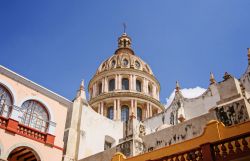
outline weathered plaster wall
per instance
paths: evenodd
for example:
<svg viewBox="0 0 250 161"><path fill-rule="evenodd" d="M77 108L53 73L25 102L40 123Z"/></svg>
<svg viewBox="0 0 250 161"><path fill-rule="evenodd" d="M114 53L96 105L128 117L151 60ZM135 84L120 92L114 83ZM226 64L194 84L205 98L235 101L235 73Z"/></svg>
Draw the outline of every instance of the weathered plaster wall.
<svg viewBox="0 0 250 161"><path fill-rule="evenodd" d="M119 139L123 137L123 123L119 121L113 121L105 117L100 115L94 111L91 107L84 106L82 112L82 117L80 129L79 150L78 159L80 159L93 155L102 151L104 151L104 148L105 136L109 136L113 138L115 141L114 145L111 146L113 146L117 145L119 141Z"/></svg>
<svg viewBox="0 0 250 161"><path fill-rule="evenodd" d="M160 127L161 125L166 124L170 124L167 122L167 118L169 118L168 115L169 117L169 112L168 114L166 110L163 112L158 114L153 117L147 119L143 121L143 123L145 126L146 135L147 134L149 134L156 131L156 129Z"/></svg>
<svg viewBox="0 0 250 161"><path fill-rule="evenodd" d="M96 154L80 160L78 161L110 161L115 153L116 153L116 148L115 147L102 152Z"/></svg>
<svg viewBox="0 0 250 161"><path fill-rule="evenodd" d="M206 92L202 94L202 95L196 98L188 99L189 98L184 98L181 94L176 96L170 106L163 112L155 116L145 120L144 123L146 127L146 134L148 134L154 132L163 125L165 126L169 125L170 127L172 123L171 120L171 113L174 113L174 124L175 124L179 123L178 118L181 114L184 116L185 120L188 120L199 116L209 112L210 109L217 106L216 104L220 99L219 93L217 89L217 86L215 84L210 86L209 87Z"/></svg>
<svg viewBox="0 0 250 161"><path fill-rule="evenodd" d="M220 99L219 93L216 84L212 84L207 90L207 91L200 96L196 98L188 99L184 99L183 104L184 104L183 107L184 111L185 119L188 120L201 115L209 112L210 109L217 106L216 104Z"/></svg>
<svg viewBox="0 0 250 161"><path fill-rule="evenodd" d="M216 116L214 112L212 112L207 114L197 117L174 126L169 127L156 132L145 136L143 138L144 146L145 144L144 152L152 151L152 150L167 146L174 144L200 136L203 132L206 125L210 120L216 120Z"/></svg>
<svg viewBox="0 0 250 161"><path fill-rule="evenodd" d="M219 83L218 83L217 87L218 85L218 90L220 95L221 101L230 101L232 98L233 97L241 94L242 91L241 90L240 83L236 78L232 77L231 78L227 78L229 79L223 81Z"/></svg>

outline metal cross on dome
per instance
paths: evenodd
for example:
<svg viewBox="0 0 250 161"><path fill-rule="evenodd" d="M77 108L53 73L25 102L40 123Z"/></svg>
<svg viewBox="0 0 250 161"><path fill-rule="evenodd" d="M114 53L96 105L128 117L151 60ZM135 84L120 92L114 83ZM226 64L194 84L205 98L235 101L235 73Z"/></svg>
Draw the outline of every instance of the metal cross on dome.
<svg viewBox="0 0 250 161"><path fill-rule="evenodd" d="M123 23L124 34L125 32L126 34L126 27L127 29L126 23Z"/></svg>

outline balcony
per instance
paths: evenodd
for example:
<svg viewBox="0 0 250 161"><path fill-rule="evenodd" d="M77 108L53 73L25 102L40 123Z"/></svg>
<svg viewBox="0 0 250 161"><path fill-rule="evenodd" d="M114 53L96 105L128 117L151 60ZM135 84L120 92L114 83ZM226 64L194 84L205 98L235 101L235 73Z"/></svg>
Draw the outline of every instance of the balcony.
<svg viewBox="0 0 250 161"><path fill-rule="evenodd" d="M27 119L23 118L28 116L21 107L19 107L12 105L8 105L3 103L1 104L0 105L0 128L4 129L10 132L36 141L39 142L49 145L54 146L54 141L55 137L52 132L53 132L56 126L56 123L50 121L46 121L34 116L30 117L28 122Z"/></svg>

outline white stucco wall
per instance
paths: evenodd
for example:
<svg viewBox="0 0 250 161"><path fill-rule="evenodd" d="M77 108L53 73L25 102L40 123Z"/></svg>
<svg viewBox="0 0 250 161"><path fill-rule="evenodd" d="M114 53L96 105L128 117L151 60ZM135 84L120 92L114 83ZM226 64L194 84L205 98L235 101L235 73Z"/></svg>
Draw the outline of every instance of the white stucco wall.
<svg viewBox="0 0 250 161"><path fill-rule="evenodd" d="M210 86L209 87L202 95L195 98L191 98L177 97L176 96L170 106L163 112L155 116L145 120L144 123L146 127L146 133L149 134L156 131L158 127L159 128L164 124L171 126L170 123L170 113L174 110L176 109L176 102L180 100L181 104L181 108L178 112L183 114L185 118L186 121L204 114L208 113L211 108L216 107L216 103L220 100L220 98L216 83L212 85Z"/></svg>
<svg viewBox="0 0 250 161"><path fill-rule="evenodd" d="M156 115L155 116L145 120L144 122L143 120L143 124L145 125L146 134L149 134L156 131L156 129L160 127L161 125L165 124L169 124L169 121L167 121L169 118L169 113L167 113L166 109L165 111Z"/></svg>
<svg viewBox="0 0 250 161"><path fill-rule="evenodd" d="M100 115L93 110L92 111L91 107L84 106L82 112L82 117L80 129L81 129L79 148L78 159L81 159L100 152L104 150L105 135L106 136L107 135L113 138L115 141L114 145L117 145L119 140L123 137L123 123L119 121L113 121L105 117Z"/></svg>
<svg viewBox="0 0 250 161"><path fill-rule="evenodd" d="M168 146L194 138L199 136L204 132L204 128L209 121L212 120L216 120L216 116L214 112L209 112L211 113L208 113L184 122L174 126L168 127L165 128L150 134L143 137L143 142L145 146L144 152L148 152L163 147Z"/></svg>
<svg viewBox="0 0 250 161"><path fill-rule="evenodd" d="M209 87L205 93L200 96L196 98L188 99L184 99L183 103L184 105L183 107L185 112L185 116L186 120L193 119L191 118L197 117L203 114L208 113L211 108L216 107L216 104L220 99L219 93L217 88L216 84L214 84Z"/></svg>

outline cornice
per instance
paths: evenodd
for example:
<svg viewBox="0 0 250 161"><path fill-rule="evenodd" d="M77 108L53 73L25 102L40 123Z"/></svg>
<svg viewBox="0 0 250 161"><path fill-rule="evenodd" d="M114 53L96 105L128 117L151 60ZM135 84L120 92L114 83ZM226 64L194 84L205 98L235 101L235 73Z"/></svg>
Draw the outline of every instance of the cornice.
<svg viewBox="0 0 250 161"><path fill-rule="evenodd" d="M95 102L99 102L100 101L108 98L121 97L129 97L138 98L146 100L155 104L163 110L164 110L164 106L157 100L154 98L147 95L136 92L118 92L114 91L114 92L103 93L97 96L96 97L89 100L89 104L92 106Z"/></svg>

